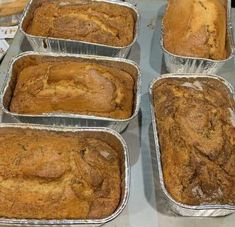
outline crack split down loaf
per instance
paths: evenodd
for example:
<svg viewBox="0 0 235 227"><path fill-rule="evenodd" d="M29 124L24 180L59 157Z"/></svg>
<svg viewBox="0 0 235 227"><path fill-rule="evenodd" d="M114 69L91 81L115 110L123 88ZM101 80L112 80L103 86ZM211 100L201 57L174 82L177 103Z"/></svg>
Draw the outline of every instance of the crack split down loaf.
<svg viewBox="0 0 235 227"><path fill-rule="evenodd" d="M43 0L33 13L32 20L26 29L29 34L40 36L58 38L82 41L108 45L116 47L123 47L129 45L133 41L135 33L135 19L133 10L127 7L112 3L84 0L53 0L51 1Z"/></svg>
<svg viewBox="0 0 235 227"><path fill-rule="evenodd" d="M0 205L0 217L14 218L45 219L99 219L107 217L115 211L121 201L122 189L122 176L123 156L121 148L113 139L106 134L102 134L87 132L78 133L16 128L0 128Z"/></svg>
<svg viewBox="0 0 235 227"><path fill-rule="evenodd" d="M38 57L30 56L23 59L15 64L14 69L16 77L16 84L10 106L10 111L21 114L26 114L39 115L49 113L68 113L88 115L118 119L127 119L132 116L134 107L135 87L135 80L131 74L120 68L100 62L85 60L81 60L70 58L54 58Z"/></svg>
<svg viewBox="0 0 235 227"><path fill-rule="evenodd" d="M173 54L190 57L205 58L215 60L224 60L229 54L226 45L226 19L227 15L226 10L226 0L169 0L167 8L163 20L163 44L166 50Z"/></svg>

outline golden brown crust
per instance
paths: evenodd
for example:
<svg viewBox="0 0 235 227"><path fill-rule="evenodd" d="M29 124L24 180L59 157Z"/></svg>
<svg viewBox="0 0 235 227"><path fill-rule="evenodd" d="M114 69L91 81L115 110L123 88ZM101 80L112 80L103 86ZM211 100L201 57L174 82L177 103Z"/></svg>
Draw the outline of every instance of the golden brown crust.
<svg viewBox="0 0 235 227"><path fill-rule="evenodd" d="M126 46L133 41L134 35L135 22L132 10L125 7L107 3L97 2L70 0L71 5L62 4L60 0L58 1L53 1L49 3L46 1L35 10L32 22L27 30L28 34L43 36L68 39L84 41L115 46Z"/></svg>
<svg viewBox="0 0 235 227"><path fill-rule="evenodd" d="M36 114L61 112L66 113L75 113L80 114L100 116L120 119L124 119L128 118L132 115L134 91L134 81L130 74L122 70L112 67L105 66L95 63L68 61L58 62L49 61L25 67L19 73L17 77L17 82L12 100L10 106L10 111L23 114Z"/></svg>
<svg viewBox="0 0 235 227"><path fill-rule="evenodd" d="M194 79L184 78L171 79L162 79L155 84L153 92L154 94L154 105L157 122L157 126L160 139L161 157L163 168L164 181L167 189L174 199L180 202L191 205L208 204L235 204L235 103L233 98L226 87L220 81L213 79L198 78Z"/></svg>
<svg viewBox="0 0 235 227"><path fill-rule="evenodd" d="M29 0L13 0L3 3L0 4L0 17L10 16L13 15L23 12L24 9L26 5Z"/></svg>
<svg viewBox="0 0 235 227"><path fill-rule="evenodd" d="M0 193L0 217L17 218L56 219L73 219L103 218L108 216L114 212L119 204L121 192L121 172L120 167L121 159L119 152L103 141L89 136L85 138L81 136L68 133L60 133L41 131L33 131L29 129L7 129L1 128L0 131Z"/></svg>
<svg viewBox="0 0 235 227"><path fill-rule="evenodd" d="M169 52L179 55L212 59L217 60L221 60L227 58L226 43L226 8L223 0L169 0L167 9L163 21L163 26L164 32L163 36L164 46Z"/></svg>

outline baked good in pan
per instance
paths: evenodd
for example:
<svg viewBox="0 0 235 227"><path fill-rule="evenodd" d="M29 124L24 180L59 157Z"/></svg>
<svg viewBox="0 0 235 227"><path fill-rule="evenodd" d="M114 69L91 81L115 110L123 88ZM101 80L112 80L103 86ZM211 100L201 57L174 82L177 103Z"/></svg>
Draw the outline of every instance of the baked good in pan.
<svg viewBox="0 0 235 227"><path fill-rule="evenodd" d="M163 44L166 50L173 54L189 57L194 57L211 59L216 60L221 60L226 58L228 54L226 48L226 8L227 8L225 0L169 0L168 5L163 20Z"/></svg>
<svg viewBox="0 0 235 227"><path fill-rule="evenodd" d="M34 11L32 20L27 29L27 33L34 35L83 41L120 47L129 45L134 40L135 20L133 12L130 8L105 2L99 2L71 0L65 2L61 0L53 1L44 0Z"/></svg>
<svg viewBox="0 0 235 227"><path fill-rule="evenodd" d="M22 12L23 12L24 9L26 5L29 0L11 0L9 1L5 1L4 3L4 1L0 3L0 17L4 17L18 14Z"/></svg>
<svg viewBox="0 0 235 227"><path fill-rule="evenodd" d="M1 140L0 152L0 216L7 218L52 219L98 219L106 217L112 214L117 208L119 204L121 196L121 165L122 161L121 152L111 145L104 139L102 140L91 134L82 134L34 130L30 129L12 128L0 128L0 142Z"/></svg>
<svg viewBox="0 0 235 227"><path fill-rule="evenodd" d="M162 167L165 186L170 195L177 201L189 205L216 204L235 204L235 118L235 102L227 87L221 81L210 78L164 78L155 83L153 90L153 99L160 144L161 158Z"/></svg>
<svg viewBox="0 0 235 227"><path fill-rule="evenodd" d="M10 105L10 111L21 114L27 114L38 115L46 113L69 113L98 116L119 119L127 119L132 115L133 111L135 91L134 90L135 82L131 75L125 71L115 67L107 66L98 63L86 61L80 62L69 60L64 60L55 61L52 59L23 66L17 73L17 81L12 99Z"/></svg>

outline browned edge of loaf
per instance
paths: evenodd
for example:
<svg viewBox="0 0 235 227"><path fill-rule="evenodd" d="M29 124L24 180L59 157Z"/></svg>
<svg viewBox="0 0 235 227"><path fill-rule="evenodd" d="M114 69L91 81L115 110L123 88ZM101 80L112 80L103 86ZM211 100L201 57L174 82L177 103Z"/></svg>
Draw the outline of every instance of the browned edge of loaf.
<svg viewBox="0 0 235 227"><path fill-rule="evenodd" d="M167 86L167 84L176 84L175 92L177 93L177 86L181 87L183 82L204 81L207 85L203 84L206 86L206 92L209 92L210 89L215 89L214 92L220 96L211 98L213 99L208 102L216 103L216 107L220 114L220 121L224 122L223 124L220 122L226 132L226 137L222 136L219 140L223 139L224 144L230 144L230 147L234 147L235 129L232 123L229 110L224 111L221 109L222 105L224 108L231 108L234 111L235 108L235 101L229 89L222 81L215 78L209 78L209 77L180 77L180 78L163 78L155 82L155 84L152 86L152 102L153 102L154 115L155 114L155 121L156 121L161 157L162 172L163 173L163 183L171 197L176 201L186 205L212 205L217 204L217 205L235 205L235 193L234 190L231 192L235 185L234 168L231 163L235 160L235 153L234 150L230 152L229 149L223 147L222 150L219 149L219 155L221 151L221 156L218 156L217 152L214 153L206 149L204 154L194 152L197 151L198 148L194 148L194 146L197 146L197 142L194 145L189 142L191 137L189 137L189 141L187 139L185 147L180 149L181 146L184 146L182 144L171 151L181 153L172 159L172 162L178 162L177 160L181 160L183 166L177 169L175 163L172 168L171 165L164 166L164 160L168 160L167 162L169 163L169 154L168 159L163 158L167 143L166 140L163 141L163 131L169 140L169 143L173 144L176 139L176 141L182 140L180 138L187 134L183 132L173 140L170 136L172 132L169 130L169 133L164 123L169 125L174 125L174 121L170 116L173 116L170 113L174 113L175 104L171 105L171 100L163 100L163 97L167 97L168 93L165 93L166 96L161 97L155 93L157 92L157 88ZM203 158L201 159L202 163L205 157L205 160L208 160L209 163L213 163L211 160L214 160L214 166L223 161L224 159L225 163L223 167L219 166L222 170L221 174L216 178L213 174L217 174L218 171L210 171L213 176L215 183L210 182L214 180L207 180L206 168L211 169L215 168L212 164L203 168L203 165L198 164L199 166L198 168L202 168L201 171L202 171L201 175L198 173L198 179L196 178L196 182L194 182L186 188L184 193L180 192L178 180L174 178L179 178L176 176L169 177L169 171L167 171L168 180L166 181L165 172L167 167L168 170L174 168L174 174L178 174L184 170L184 173L181 179L183 184L187 185L185 182L187 182L188 175L191 176L187 171L187 165L184 166L184 163L187 163L187 155L184 154L184 151L191 148L190 154L192 153L192 157L199 154L202 155ZM191 191L191 189L196 186L197 187L197 182L202 184L200 187L202 187L204 195L207 195L208 191L210 190L210 186L212 189L218 187L216 186L221 176L225 176L224 180L221 183L223 186L220 190L222 190L222 198L219 192L216 198L215 195L211 195L200 198L200 196L197 194L197 196L192 196L194 192ZM159 103L157 100L160 100L162 113L156 110L156 103ZM188 166L195 171L197 161L194 159L191 165ZM163 116L169 116L169 122L164 122ZM226 182L229 182L230 188L224 187L224 183L226 185ZM228 176L226 174L227 168L230 168ZM186 120L188 116L185 114L183 118ZM198 127L196 124L191 121L193 126ZM195 193L202 193L198 192L199 189L196 188ZM188 103L188 105L193 105L193 103ZM191 141L197 140L194 138ZM176 182L172 184L170 182ZM165 110L163 107L166 106ZM192 152L193 148L195 151ZM225 167L226 171L223 170ZM228 135L226 130L228 130ZM229 159L228 156L231 155ZM200 97L203 99L203 96ZM161 89L161 93L163 89ZM174 130L172 128L169 129ZM218 141L216 140L216 144ZM183 168L182 171L180 169ZM224 175L222 173L224 171ZM168 153L170 154L169 150ZM198 98L199 96L196 96ZM159 119L161 117L161 120Z"/></svg>
<svg viewBox="0 0 235 227"><path fill-rule="evenodd" d="M9 75L9 83L3 97L3 105L5 109L9 111L11 100L12 99L17 81L18 76L22 70L26 67L33 65L35 65L49 61L52 62L71 61L83 63L95 63L100 64L104 66L117 68L122 70L128 73L132 78L134 82L133 99L132 111L132 115L133 115L136 108L137 102L136 104L137 98L137 92L138 86L137 88L139 77L138 72L136 68L129 64L121 61L116 61L97 59L91 59L80 57L65 56L49 55L28 54L24 55L15 60L12 64L12 68L11 75ZM121 120L126 120L124 119L119 119Z"/></svg>

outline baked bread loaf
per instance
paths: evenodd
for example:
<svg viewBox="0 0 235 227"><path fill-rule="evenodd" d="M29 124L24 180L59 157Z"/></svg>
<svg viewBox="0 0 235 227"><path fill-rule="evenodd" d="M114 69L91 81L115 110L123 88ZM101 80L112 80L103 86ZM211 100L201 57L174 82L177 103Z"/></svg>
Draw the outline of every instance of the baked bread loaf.
<svg viewBox="0 0 235 227"><path fill-rule="evenodd" d="M173 54L185 56L204 58L216 60L221 60L227 58L226 43L226 1L222 0L169 0L167 9L163 19L163 44L166 50Z"/></svg>
<svg viewBox="0 0 235 227"><path fill-rule="evenodd" d="M235 102L227 87L218 80L206 78L168 78L156 81L153 91L154 106L159 136L164 182L167 190L175 200L188 205L215 204L235 204Z"/></svg>
<svg viewBox="0 0 235 227"><path fill-rule="evenodd" d="M121 153L103 140L97 138L93 135L84 135L60 132L38 131L37 130L13 128L0 128L0 142L1 140L0 152L0 217L13 218L58 219L98 219L106 217L112 214L117 208L119 204L121 195Z"/></svg>
<svg viewBox="0 0 235 227"><path fill-rule="evenodd" d="M17 82L11 102L10 107L10 111L17 113L24 114L62 113L70 113L108 117L118 119L124 119L129 118L132 114L134 103L133 99L134 95L134 80L130 74L115 67L111 67L96 63L83 62L79 62L67 60L61 61L46 60L43 62L39 62L35 64L29 65L18 72L17 78Z"/></svg>
<svg viewBox="0 0 235 227"><path fill-rule="evenodd" d="M110 3L75 0L71 0L64 2L63 0L49 1L46 0L35 10L31 24L27 28L27 33L34 35L50 37L84 41L121 47L129 45L134 40L135 21L133 11L126 7Z"/></svg>
<svg viewBox="0 0 235 227"><path fill-rule="evenodd" d="M2 17L14 15L18 14L22 12L23 12L24 9L26 5L29 0L12 0L8 1L5 1L4 3L4 1L0 3L0 17Z"/></svg>

